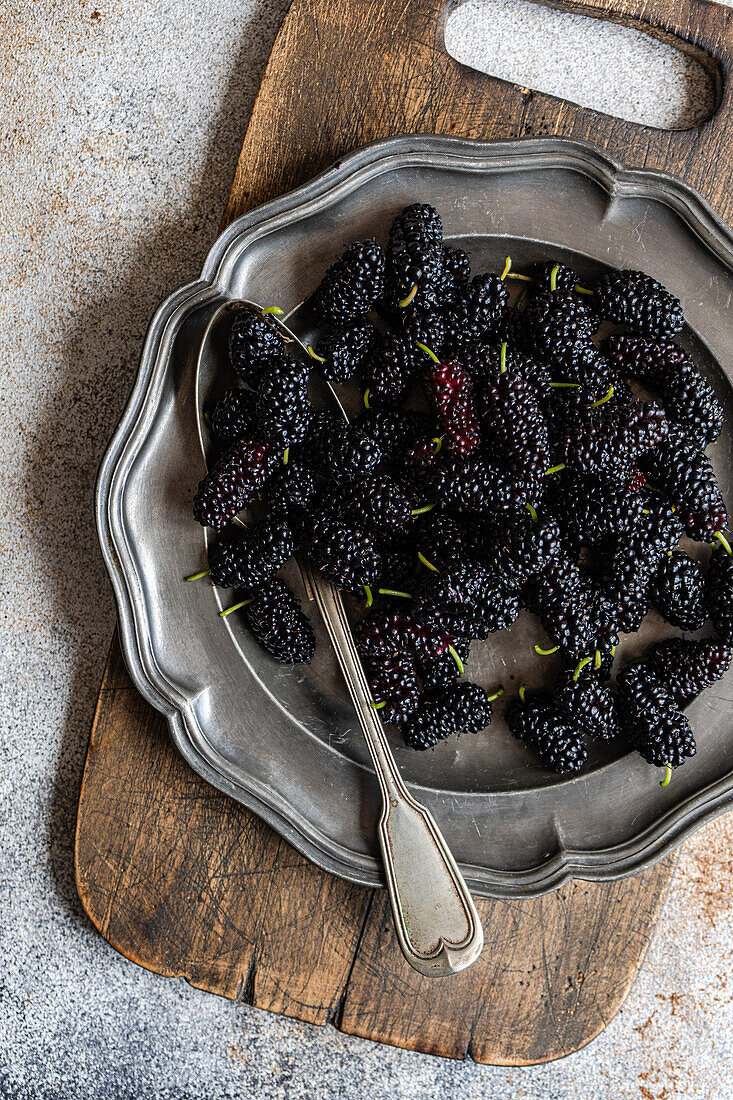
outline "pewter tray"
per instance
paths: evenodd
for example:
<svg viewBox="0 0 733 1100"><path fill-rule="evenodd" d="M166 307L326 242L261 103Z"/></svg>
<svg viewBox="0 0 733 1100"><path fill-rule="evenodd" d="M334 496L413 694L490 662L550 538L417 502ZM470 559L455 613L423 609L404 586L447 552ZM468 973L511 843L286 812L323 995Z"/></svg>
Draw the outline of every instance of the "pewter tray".
<svg viewBox="0 0 733 1100"><path fill-rule="evenodd" d="M205 533L190 517L193 491L204 470L197 437L195 371L203 330L214 309L234 297L275 304L294 315L328 266L350 240L375 235L383 240L393 215L410 201L429 201L442 212L446 238L468 249L474 270L500 269L508 252L518 269L547 253L567 259L583 277L605 266L644 268L683 300L688 323L682 339L725 402L730 426L733 331L733 234L693 190L661 172L625 170L590 145L554 138L486 144L425 135L391 139L360 149L311 182L235 221L215 243L199 280L182 287L164 302L151 322L134 391L100 469L97 491L97 518L102 549L117 598L123 649L133 680L146 699L167 716L173 741L186 760L204 778L260 815L306 856L327 870L363 884L380 885L376 829L380 796L359 731L322 627L310 605L320 644L312 667L289 670L275 664L251 639L236 615L222 621L216 613L231 594L181 580L205 561ZM420 755L392 740L403 776L433 812L473 891L486 896L533 896L572 878L613 879L641 870L733 801L733 676L729 675L687 709L697 736L698 754L677 771L669 788L659 788L660 773L621 747L593 747L589 765L579 777L564 781L546 771L508 733L501 714L483 735L458 738ZM538 623L525 612L510 630L473 645L468 675L491 688L502 682L510 699L522 678L533 685L554 676L556 659L536 657L531 647L546 638ZM622 639L619 657L639 655L654 639L674 633L652 612L638 635ZM729 502L732 440L729 426L709 452ZM296 569L287 578L298 588Z"/></svg>

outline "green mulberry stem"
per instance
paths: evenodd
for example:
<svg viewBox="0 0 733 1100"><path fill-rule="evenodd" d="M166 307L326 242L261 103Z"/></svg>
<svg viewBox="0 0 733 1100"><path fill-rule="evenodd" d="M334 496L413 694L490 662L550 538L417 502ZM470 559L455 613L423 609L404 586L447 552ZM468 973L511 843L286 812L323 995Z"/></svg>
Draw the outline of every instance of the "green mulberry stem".
<svg viewBox="0 0 733 1100"><path fill-rule="evenodd" d="M602 656L600 650L596 647L594 658L594 665L595 669L600 669L602 662Z"/></svg>
<svg viewBox="0 0 733 1100"><path fill-rule="evenodd" d="M590 663L592 659L591 657L584 657L578 664L573 674L573 681L577 683L579 678L580 674L584 667Z"/></svg>
<svg viewBox="0 0 733 1100"><path fill-rule="evenodd" d="M525 301L527 297L528 293L528 287L524 287L521 292L515 304L515 308L519 311L521 306Z"/></svg>
<svg viewBox="0 0 733 1100"><path fill-rule="evenodd" d="M364 406L368 411L370 408L369 400L370 394L370 390L368 387L364 392L363 399Z"/></svg>
<svg viewBox="0 0 733 1100"><path fill-rule="evenodd" d="M398 301L399 308L407 308L411 304L415 297L417 293L418 289L418 285L414 284L410 291L404 299Z"/></svg>
<svg viewBox="0 0 733 1100"><path fill-rule="evenodd" d="M379 710L383 708L387 705L386 701L374 702L370 701L370 707L375 710Z"/></svg>
<svg viewBox="0 0 733 1100"><path fill-rule="evenodd" d="M539 655L551 655L555 653L560 649L559 644L549 648L545 648L541 647L536 643L534 646L534 651Z"/></svg>
<svg viewBox="0 0 733 1100"><path fill-rule="evenodd" d="M660 787L667 787L670 783L672 775L672 766L667 763L666 768L665 778L659 783Z"/></svg>
<svg viewBox="0 0 733 1100"><path fill-rule="evenodd" d="M548 468L545 472L545 476L547 476L561 471L566 468L566 463L562 463Z"/></svg>
<svg viewBox="0 0 733 1100"><path fill-rule="evenodd" d="M289 447L286 447L283 453L282 464L287 466L289 458Z"/></svg>
<svg viewBox="0 0 733 1100"><path fill-rule="evenodd" d="M550 291L554 293L557 289L557 276L559 271L560 265L555 265L552 269L550 275Z"/></svg>
<svg viewBox="0 0 733 1100"><path fill-rule="evenodd" d="M431 441L435 446L434 449L434 455L436 455L440 452L442 448L443 442L442 438L438 437L433 437Z"/></svg>
<svg viewBox="0 0 733 1100"><path fill-rule="evenodd" d="M385 588L379 588L378 593L382 595L412 599L412 594L402 591Z"/></svg>
<svg viewBox="0 0 733 1100"><path fill-rule="evenodd" d="M720 542L728 555L733 555L733 550L725 535L720 531L716 531L714 534L714 538ZM714 541L711 545L715 546Z"/></svg>
<svg viewBox="0 0 733 1100"><path fill-rule="evenodd" d="M511 257L507 255L505 259L504 267L502 272L500 278L502 282L506 279L511 269L512 262Z"/></svg>
<svg viewBox="0 0 733 1100"><path fill-rule="evenodd" d="M507 278L515 280L522 281L528 283L532 283L535 281L532 277L522 274L514 272L507 272Z"/></svg>
<svg viewBox="0 0 733 1100"><path fill-rule="evenodd" d="M253 596L219 612L218 615L223 618L249 604L255 600Z"/></svg>
<svg viewBox="0 0 733 1100"><path fill-rule="evenodd" d="M584 295L591 296L594 294L593 290L584 287L579 284L574 284L574 292Z"/></svg>
<svg viewBox="0 0 733 1100"><path fill-rule="evenodd" d="M580 388L580 383L559 382L550 382L549 385L550 388Z"/></svg>
<svg viewBox="0 0 733 1100"><path fill-rule="evenodd" d="M492 702L504 695L504 691L503 687L499 687L493 694L487 695L487 701Z"/></svg>
<svg viewBox="0 0 733 1100"><path fill-rule="evenodd" d="M321 363L325 363L327 360L323 357L316 353L312 346L309 343L306 347L308 354L315 360Z"/></svg>
<svg viewBox="0 0 733 1100"><path fill-rule="evenodd" d="M187 582L195 581L211 574L211 569L207 569L185 577L184 580Z"/></svg>
<svg viewBox="0 0 733 1100"><path fill-rule="evenodd" d="M538 515L536 510L532 504L525 502L525 507L529 512L533 522L538 522Z"/></svg>
<svg viewBox="0 0 733 1100"><path fill-rule="evenodd" d="M519 688L518 693L520 701L524 704L526 703L526 685L522 684Z"/></svg>
<svg viewBox="0 0 733 1100"><path fill-rule="evenodd" d="M427 568L431 571L435 572L439 572L439 569L426 558L419 550L417 555L420 562Z"/></svg>
<svg viewBox="0 0 733 1100"><path fill-rule="evenodd" d="M435 506L434 502L411 510L411 516L418 516L430 512Z"/></svg>
<svg viewBox="0 0 733 1100"><path fill-rule="evenodd" d="M453 659L458 669L460 674L463 674L465 670L463 662L455 649L452 645L448 645L448 651Z"/></svg>
<svg viewBox="0 0 733 1100"><path fill-rule="evenodd" d="M432 361L439 364L440 360L436 354L426 345L420 342L416 342L416 346L430 357Z"/></svg>
<svg viewBox="0 0 733 1100"><path fill-rule="evenodd" d="M370 586L363 586L366 596L366 606L371 607L373 603L373 595Z"/></svg>
<svg viewBox="0 0 733 1100"><path fill-rule="evenodd" d="M614 388L613 384L611 384L606 394L602 398L595 402L591 403L591 407L598 407L610 400L614 393Z"/></svg>
<svg viewBox="0 0 733 1100"><path fill-rule="evenodd" d="M506 373L507 369L506 365L507 345L507 341L502 342L500 352L500 373Z"/></svg>
<svg viewBox="0 0 733 1100"><path fill-rule="evenodd" d="M284 315L284 311L280 308L276 306L270 306L262 309L261 314L263 316L269 315L282 316Z"/></svg>

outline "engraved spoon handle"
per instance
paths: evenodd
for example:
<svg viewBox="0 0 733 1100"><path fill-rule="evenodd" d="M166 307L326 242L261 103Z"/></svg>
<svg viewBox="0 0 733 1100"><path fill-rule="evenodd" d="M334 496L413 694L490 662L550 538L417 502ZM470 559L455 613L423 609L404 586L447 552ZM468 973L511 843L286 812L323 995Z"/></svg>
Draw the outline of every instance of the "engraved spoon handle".
<svg viewBox="0 0 733 1100"><path fill-rule="evenodd" d="M410 794L400 776L379 717L372 707L369 688L356 650L339 591L323 579L316 571L306 567L312 589L342 671L370 752L382 794L383 808L379 824L379 839L396 932L404 957L417 971L429 976L445 976L459 972L477 959L483 947L483 930L475 905L459 869L437 825L429 811Z"/></svg>

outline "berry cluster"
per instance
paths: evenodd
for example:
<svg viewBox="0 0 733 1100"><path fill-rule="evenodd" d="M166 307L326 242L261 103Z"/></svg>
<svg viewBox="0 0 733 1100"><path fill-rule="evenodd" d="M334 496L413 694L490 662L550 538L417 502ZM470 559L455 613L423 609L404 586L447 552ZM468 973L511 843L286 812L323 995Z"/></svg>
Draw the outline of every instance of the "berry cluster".
<svg viewBox="0 0 733 1100"><path fill-rule="evenodd" d="M684 706L727 671L733 643L733 559L726 539L727 513L706 448L720 435L724 413L715 391L675 339L684 323L680 301L642 271L608 271L588 284L565 264L545 259L518 276L508 259L501 273L472 274L467 254L444 244L441 216L426 204L412 204L394 219L385 249L373 239L351 244L307 300L319 331L305 363L291 356L279 324L268 315L244 309L231 325L230 360L244 387L226 392L210 417L223 454L195 491L194 517L221 535L208 551L212 583L242 590L241 606L256 638L279 662L309 662L316 646L310 623L277 571L297 552L353 597L356 641L380 717L400 728L407 746L426 750L454 734L480 731L491 721L493 695L462 679L472 642L510 627L523 609L535 615L549 637L537 653L560 652L566 663L550 690L513 700L506 715L510 731L558 774L578 772L588 757L588 742L624 738L651 763L673 769L696 751ZM691 633L712 623L713 639L667 641L611 679L620 633L638 630L651 605L672 626ZM357 386L365 410L352 422L311 404L310 370L330 384ZM708 569L678 545L681 536L715 545ZM243 532L227 525L245 505L260 519ZM598 347L600 326L618 328ZM512 279L521 282L522 294L512 305Z"/></svg>

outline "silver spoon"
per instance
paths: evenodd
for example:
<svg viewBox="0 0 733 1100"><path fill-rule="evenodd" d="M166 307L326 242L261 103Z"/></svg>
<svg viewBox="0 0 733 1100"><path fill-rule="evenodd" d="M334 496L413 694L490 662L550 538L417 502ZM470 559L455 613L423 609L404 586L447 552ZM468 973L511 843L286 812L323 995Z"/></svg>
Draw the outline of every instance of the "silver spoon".
<svg viewBox="0 0 733 1100"><path fill-rule="evenodd" d="M381 790L383 804L378 833L396 933L405 958L416 971L429 976L446 976L464 970L478 958L483 948L483 930L476 908L462 875L431 813L410 794L402 779L377 712L372 708L369 687L355 646L340 592L305 561L299 563L309 597L315 600L324 621L366 741ZM226 302L213 313L204 332L196 369L196 400L198 431L205 460L211 437L203 415L202 396L226 362L226 339L231 314L246 307L261 313L262 307L244 300ZM307 346L278 318L273 319L292 346L290 350L308 358ZM335 391L326 383L330 397L347 421L347 415Z"/></svg>

